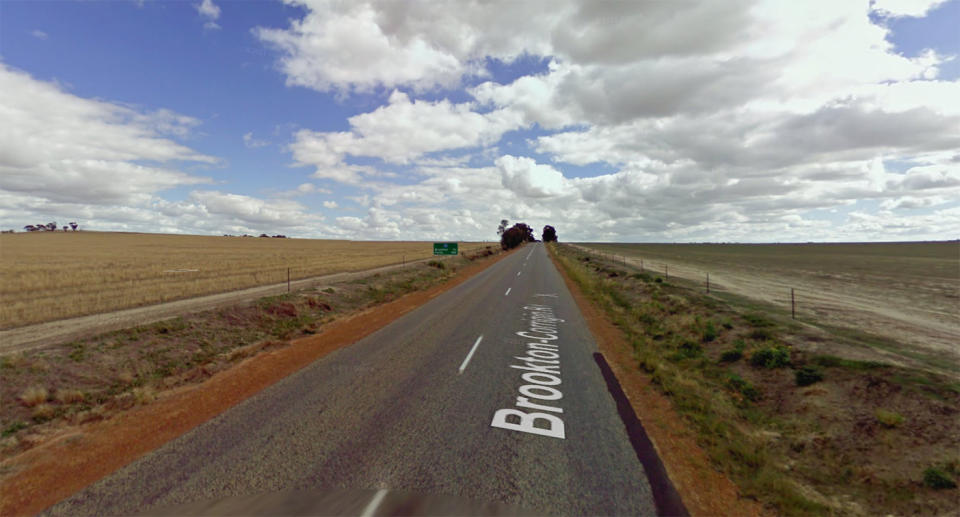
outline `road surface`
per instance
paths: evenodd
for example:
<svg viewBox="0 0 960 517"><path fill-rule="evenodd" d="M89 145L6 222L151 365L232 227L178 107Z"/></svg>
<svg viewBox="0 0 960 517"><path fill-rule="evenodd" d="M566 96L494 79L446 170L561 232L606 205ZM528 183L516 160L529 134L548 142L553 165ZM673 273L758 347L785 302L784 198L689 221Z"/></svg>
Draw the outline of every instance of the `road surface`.
<svg viewBox="0 0 960 517"><path fill-rule="evenodd" d="M50 515L126 515L230 497L323 490L357 495L357 503L345 513L379 515L398 510L396 494L409 493L459 498L480 503L499 503L534 514L599 515L655 515L650 485L593 355L597 347L578 309L541 243L522 249L363 340L319 360L206 423L47 510ZM239 507L253 512L249 496Z"/></svg>

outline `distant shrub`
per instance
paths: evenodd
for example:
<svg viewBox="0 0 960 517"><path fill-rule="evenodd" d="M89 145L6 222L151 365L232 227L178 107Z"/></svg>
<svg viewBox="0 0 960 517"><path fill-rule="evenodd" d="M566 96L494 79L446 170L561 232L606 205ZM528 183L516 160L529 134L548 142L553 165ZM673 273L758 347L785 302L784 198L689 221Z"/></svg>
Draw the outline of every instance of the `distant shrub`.
<svg viewBox="0 0 960 517"><path fill-rule="evenodd" d="M750 362L753 366L766 368L770 369L775 368L785 367L790 365L790 357L789 350L781 346L774 346L759 349L753 352L750 358Z"/></svg>
<svg viewBox="0 0 960 517"><path fill-rule="evenodd" d="M795 372L795 381L798 386L807 386L823 380L823 375L822 371L814 366L807 365L802 367Z"/></svg>
<svg viewBox="0 0 960 517"><path fill-rule="evenodd" d="M747 321L751 326L758 327L770 327L775 326L773 322L765 316L757 313L748 313L743 315L743 319Z"/></svg>
<svg viewBox="0 0 960 517"><path fill-rule="evenodd" d="M56 412L55 408L49 404L44 403L36 406L33 411L32 415L32 419L37 423L44 422L53 418Z"/></svg>
<svg viewBox="0 0 960 517"><path fill-rule="evenodd" d="M25 406L30 407L36 406L46 401L49 397L49 393L47 389L41 386L33 386L35 387L30 387L24 390L19 397L21 401Z"/></svg>
<svg viewBox="0 0 960 517"><path fill-rule="evenodd" d="M702 353L702 348L700 344L693 341L686 340L678 348L678 353L681 357L686 358L694 358L700 356Z"/></svg>
<svg viewBox="0 0 960 517"><path fill-rule="evenodd" d="M958 487L956 483L946 472L934 467L930 467L925 470L923 474L924 483L927 487L935 489L950 489Z"/></svg>
<svg viewBox="0 0 960 517"><path fill-rule="evenodd" d="M751 383L737 374L728 374L727 381L728 386L740 393L742 395L748 400L755 401L760 398L760 393Z"/></svg>
<svg viewBox="0 0 960 517"><path fill-rule="evenodd" d="M444 263L436 260L432 260L427 263L428 266L436 268L440 270L444 270L446 267Z"/></svg>
<svg viewBox="0 0 960 517"><path fill-rule="evenodd" d="M741 350L735 349L727 350L722 353L720 357L720 362L733 362L737 361L742 358L743 354Z"/></svg>
<svg viewBox="0 0 960 517"><path fill-rule="evenodd" d="M717 332L715 327L712 321L708 321L704 329L702 334L702 338L703 342L711 342L715 340L717 336Z"/></svg>
<svg viewBox="0 0 960 517"><path fill-rule="evenodd" d="M875 416L879 422L886 427L891 428L897 427L904 422L904 417L901 415L895 412L882 409L876 409Z"/></svg>
<svg viewBox="0 0 960 517"><path fill-rule="evenodd" d="M769 329L765 328L757 328L753 329L749 335L750 338L759 341L764 341L772 339L774 336L773 332Z"/></svg>
<svg viewBox="0 0 960 517"><path fill-rule="evenodd" d="M27 427L26 423L19 421L14 421L5 428L2 432L2 437L5 438L9 436L17 433L18 431Z"/></svg>
<svg viewBox="0 0 960 517"><path fill-rule="evenodd" d="M865 361L851 360L829 355L820 355L813 357L812 362L820 366L827 367L838 367L856 370L871 370L890 366L881 362L871 361Z"/></svg>
<svg viewBox="0 0 960 517"><path fill-rule="evenodd" d="M80 390L72 389L58 389L55 395L57 401L64 404L83 402L85 398L84 394Z"/></svg>

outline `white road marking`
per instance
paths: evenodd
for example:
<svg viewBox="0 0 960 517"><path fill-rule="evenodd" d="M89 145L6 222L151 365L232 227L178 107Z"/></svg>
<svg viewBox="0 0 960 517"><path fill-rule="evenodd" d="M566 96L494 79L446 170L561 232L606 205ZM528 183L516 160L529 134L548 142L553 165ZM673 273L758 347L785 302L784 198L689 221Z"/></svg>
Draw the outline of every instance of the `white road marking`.
<svg viewBox="0 0 960 517"><path fill-rule="evenodd" d="M362 513L360 517L372 517L381 503L387 493L387 489L380 489L374 496Z"/></svg>
<svg viewBox="0 0 960 517"><path fill-rule="evenodd" d="M519 270L517 273L517 276L520 276L521 274L521 273Z"/></svg>
<svg viewBox="0 0 960 517"><path fill-rule="evenodd" d="M512 288L508 288L505 293L505 296L508 296L511 291Z"/></svg>
<svg viewBox="0 0 960 517"><path fill-rule="evenodd" d="M473 346L470 351L461 365L459 369L460 375L464 371L477 348L483 339L483 335L480 335Z"/></svg>

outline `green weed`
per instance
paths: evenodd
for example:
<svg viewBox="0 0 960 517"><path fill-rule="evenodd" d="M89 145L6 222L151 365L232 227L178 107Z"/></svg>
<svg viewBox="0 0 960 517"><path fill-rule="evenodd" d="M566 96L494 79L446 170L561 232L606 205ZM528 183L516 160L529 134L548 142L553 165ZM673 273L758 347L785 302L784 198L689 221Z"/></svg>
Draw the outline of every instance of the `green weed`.
<svg viewBox="0 0 960 517"><path fill-rule="evenodd" d="M935 467L928 467L923 474L923 481L926 486L933 489L952 489L957 487L957 483L945 472Z"/></svg>
<svg viewBox="0 0 960 517"><path fill-rule="evenodd" d="M782 346L772 346L755 350L750 357L750 362L753 366L771 369L785 367L790 365L790 353L788 349Z"/></svg>
<svg viewBox="0 0 960 517"><path fill-rule="evenodd" d="M888 428L896 428L904 422L904 417L896 412L885 410L880 408L875 411L875 418L883 425Z"/></svg>
<svg viewBox="0 0 960 517"><path fill-rule="evenodd" d="M20 421L14 421L7 426L2 432L2 437L5 438L12 435L25 428L29 425Z"/></svg>
<svg viewBox="0 0 960 517"><path fill-rule="evenodd" d="M823 380L823 372L817 367L809 365L805 365L795 372L795 381L798 386L807 386Z"/></svg>

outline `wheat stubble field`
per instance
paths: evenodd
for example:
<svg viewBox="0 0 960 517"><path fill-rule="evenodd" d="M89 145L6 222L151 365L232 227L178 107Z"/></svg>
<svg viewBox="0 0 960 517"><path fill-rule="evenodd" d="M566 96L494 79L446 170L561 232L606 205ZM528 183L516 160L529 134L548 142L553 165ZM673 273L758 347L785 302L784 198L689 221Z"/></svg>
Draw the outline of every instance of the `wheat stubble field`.
<svg viewBox="0 0 960 517"><path fill-rule="evenodd" d="M798 319L872 333L897 342L881 345L901 355L920 357L960 376L960 244L956 241L937 242L768 244L585 244L588 248L626 260L637 267L643 259L644 267L654 273L663 274L665 265L669 265L669 275L704 284L708 272L714 294L732 293L768 304L790 314L790 289L795 288Z"/></svg>
<svg viewBox="0 0 960 517"><path fill-rule="evenodd" d="M341 272L358 271L432 256L432 242L386 242L232 237L88 232L0 234L0 330L66 318L99 313L286 281L288 267L292 280ZM468 251L482 244L461 243L460 251Z"/></svg>

